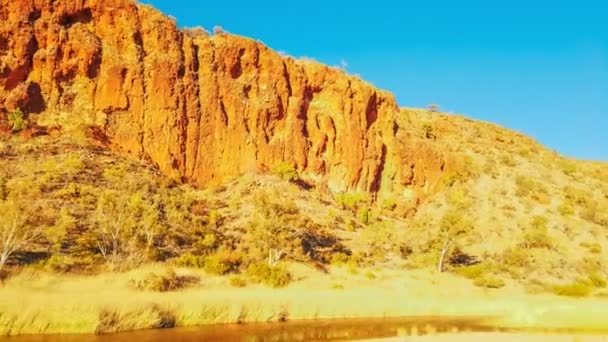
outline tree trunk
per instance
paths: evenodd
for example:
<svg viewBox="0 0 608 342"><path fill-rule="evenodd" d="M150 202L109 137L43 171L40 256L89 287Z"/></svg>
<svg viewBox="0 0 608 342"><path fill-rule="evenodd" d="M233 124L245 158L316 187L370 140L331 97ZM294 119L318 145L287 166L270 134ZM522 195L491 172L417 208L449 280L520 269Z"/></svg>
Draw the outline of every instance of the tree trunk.
<svg viewBox="0 0 608 342"><path fill-rule="evenodd" d="M3 253L0 257L0 281L2 278L2 272L5 265L8 259L8 253Z"/></svg>
<svg viewBox="0 0 608 342"><path fill-rule="evenodd" d="M443 272L444 262L444 260L453 241L450 239L449 239L444 243L438 265L438 270L441 274Z"/></svg>

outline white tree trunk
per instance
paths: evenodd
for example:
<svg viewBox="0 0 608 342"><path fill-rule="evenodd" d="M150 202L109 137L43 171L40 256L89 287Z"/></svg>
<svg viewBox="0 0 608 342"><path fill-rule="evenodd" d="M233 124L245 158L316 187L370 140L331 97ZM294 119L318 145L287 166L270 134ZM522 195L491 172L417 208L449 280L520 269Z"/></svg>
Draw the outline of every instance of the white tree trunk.
<svg viewBox="0 0 608 342"><path fill-rule="evenodd" d="M442 273L443 272L444 264L444 260L448 252L450 247L454 240L448 239L444 244L438 264L438 272Z"/></svg>

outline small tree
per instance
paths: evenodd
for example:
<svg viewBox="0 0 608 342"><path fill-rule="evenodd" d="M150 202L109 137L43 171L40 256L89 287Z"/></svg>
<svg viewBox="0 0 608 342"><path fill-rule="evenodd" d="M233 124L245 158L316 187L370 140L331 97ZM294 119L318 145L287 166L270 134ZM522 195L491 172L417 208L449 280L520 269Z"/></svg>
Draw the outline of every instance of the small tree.
<svg viewBox="0 0 608 342"><path fill-rule="evenodd" d="M110 191L106 191L100 194L97 203L97 207L94 213L94 231L96 238L96 244L100 252L111 270L114 270L119 262L123 261L131 255L136 243L136 224L135 217L132 213L130 199L115 192Z"/></svg>
<svg viewBox="0 0 608 342"><path fill-rule="evenodd" d="M159 206L160 200L159 196L155 196L150 202L145 200L140 194L136 194L131 198L129 207L130 207L134 216L135 216L137 228L135 233L139 235L139 239L143 241L144 247L144 256L146 257L150 255L151 249L162 228L160 221L160 211Z"/></svg>
<svg viewBox="0 0 608 342"><path fill-rule="evenodd" d="M450 255L450 249L459 237L463 236L472 229L472 224L463 214L463 213L457 210L451 210L444 215L440 223L440 231L444 241L440 256L438 263L438 271L443 273L445 259L448 259Z"/></svg>
<svg viewBox="0 0 608 342"><path fill-rule="evenodd" d="M266 256L268 265L274 266L285 257L301 261L318 259L322 249L329 248L331 249L336 242L331 236L326 236L319 231L318 226L307 217L301 213L294 203L273 201L267 193L259 193L255 200L256 214L252 220L247 239L261 254Z"/></svg>
<svg viewBox="0 0 608 342"><path fill-rule="evenodd" d="M427 107L428 111L433 112L438 112L439 110L439 105L435 104L429 104Z"/></svg>
<svg viewBox="0 0 608 342"><path fill-rule="evenodd" d="M273 173L277 174L279 176L284 180L290 181L291 182L295 181L299 179L299 176L297 171L293 165L284 161L283 161L279 163L273 168Z"/></svg>
<svg viewBox="0 0 608 342"><path fill-rule="evenodd" d="M36 213L38 212L34 207L20 203L12 197L5 200L0 200L0 274L12 254L41 235L43 231L43 227L36 222Z"/></svg>

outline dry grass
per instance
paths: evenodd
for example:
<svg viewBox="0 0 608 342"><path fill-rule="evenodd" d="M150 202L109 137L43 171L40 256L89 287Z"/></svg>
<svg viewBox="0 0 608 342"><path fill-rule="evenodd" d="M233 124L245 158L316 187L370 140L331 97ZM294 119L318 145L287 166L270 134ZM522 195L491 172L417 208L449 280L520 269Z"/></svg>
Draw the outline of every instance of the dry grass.
<svg viewBox="0 0 608 342"><path fill-rule="evenodd" d="M106 332L155 327L185 326L212 323L318 318L371 317L432 314L501 316L500 325L587 328L607 326L604 292L608 237L604 231L608 223L608 165L563 159L522 134L457 116L422 110L405 110L399 126L459 166L441 176L441 185L428 189L406 216L398 203L414 193L398 194L375 204L369 196L353 192L336 196L322 191L306 190L291 181L298 175L289 165L278 165L274 175L249 174L214 189L200 190L174 183L148 166L82 142L45 137L30 140L0 139L0 195L48 201L52 219L44 237L11 259L13 270L27 267L0 288L0 326L3 334L67 332ZM129 197L136 192L164 208L159 230L155 230L151 245L142 246L143 236L132 237L138 253L129 253L125 247L123 265L136 269L125 273L102 273L104 261L91 238L97 223L91 220L100 196L98 188ZM245 272L250 266L266 260L269 248L279 249L287 245L292 242L279 264L291 261L286 272ZM297 230L300 241L284 235L280 243L266 230L278 222ZM454 239L444 274L433 272L446 239ZM452 258L455 250L479 264L467 266ZM314 253L301 249L302 242L321 241ZM286 215L260 217L260 211L275 213L282 210ZM176 266L174 274L163 273L167 264ZM261 194L275 201L260 205ZM137 267L152 260L163 265ZM313 271L310 263L329 272ZM286 287L274 290L263 283ZM258 236L271 236L265 244ZM433 139L425 138L430 126ZM544 293L533 296L525 291Z"/></svg>
<svg viewBox="0 0 608 342"><path fill-rule="evenodd" d="M508 286L499 293L477 288L467 281L449 274L436 274L428 270L403 273L385 269L375 269L376 279L368 279L362 274L353 275L339 267L326 274L293 263L290 269L298 281L282 289L254 285L238 288L228 286L231 278L210 276L194 269L177 269L178 274L201 277L201 285L177 291L167 292L142 291L134 289L129 285L130 280L143 274L163 271L163 266L148 266L141 270L124 273L111 273L94 276L60 276L34 272L26 272L12 279L0 290L1 334L78 333L102 333L136 329L223 323L293 320L297 319L434 315L466 316L479 315L496 318L496 325L511 327L534 327L588 329L605 327L608 322L608 300L599 298L573 300L550 295L530 296Z"/></svg>

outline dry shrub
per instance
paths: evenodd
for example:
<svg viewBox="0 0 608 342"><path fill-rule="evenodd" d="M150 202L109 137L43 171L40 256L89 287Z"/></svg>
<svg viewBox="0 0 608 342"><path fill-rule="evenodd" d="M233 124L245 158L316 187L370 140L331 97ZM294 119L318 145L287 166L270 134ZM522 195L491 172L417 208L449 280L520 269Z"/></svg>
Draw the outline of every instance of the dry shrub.
<svg viewBox="0 0 608 342"><path fill-rule="evenodd" d="M229 280L229 282L231 286L240 288L248 286L247 285L247 280L240 276L232 276Z"/></svg>
<svg viewBox="0 0 608 342"><path fill-rule="evenodd" d="M494 288L500 288L504 286L505 284L504 280L493 275L485 275L481 277L474 280L474 285L479 287Z"/></svg>
<svg viewBox="0 0 608 342"><path fill-rule="evenodd" d="M280 266L270 266L262 262L250 264L247 270L247 273L255 282L262 283L275 288L283 287L287 285L291 282L292 278L291 274L287 270Z"/></svg>
<svg viewBox="0 0 608 342"><path fill-rule="evenodd" d="M490 263L483 262L475 264L457 268L454 269L454 273L455 273L469 279L477 279L488 274L491 270L492 266Z"/></svg>
<svg viewBox="0 0 608 342"><path fill-rule="evenodd" d="M205 258L204 265L203 269L209 274L220 275L224 275L233 272L237 271L242 261L241 256L238 254L227 251L220 251L217 253L212 255Z"/></svg>
<svg viewBox="0 0 608 342"><path fill-rule="evenodd" d="M130 285L134 288L140 290L160 292L167 292L180 290L189 287L193 286L199 283L200 279L194 276L189 276L179 275L172 269L170 268L161 273L156 273L152 272L148 273L141 279L130 279Z"/></svg>
<svg viewBox="0 0 608 342"><path fill-rule="evenodd" d="M170 310L155 304L149 306L137 309L133 311L122 312L116 309L105 309L100 312L99 317L99 321L95 330L95 334L103 334L134 330L139 329L152 329L173 328L176 324L176 315Z"/></svg>
<svg viewBox="0 0 608 342"><path fill-rule="evenodd" d="M585 297L589 295L593 290L593 286L584 280L577 280L569 284L552 285L552 292L560 296L577 297Z"/></svg>

